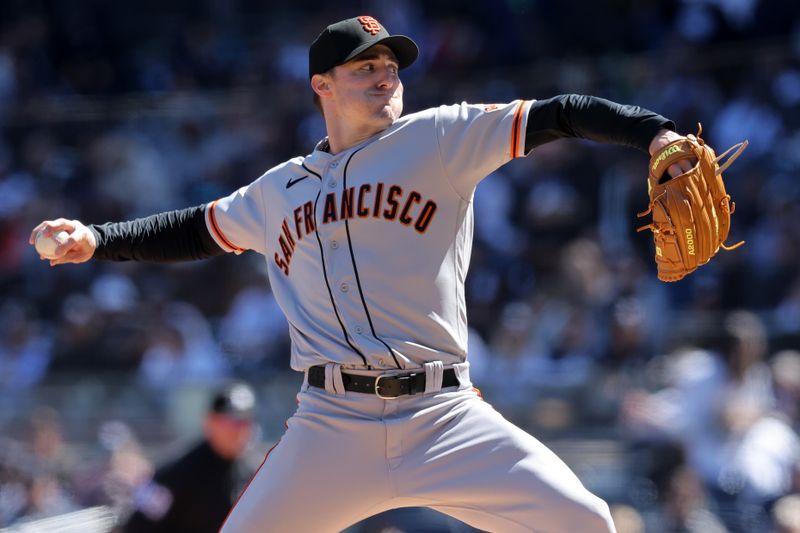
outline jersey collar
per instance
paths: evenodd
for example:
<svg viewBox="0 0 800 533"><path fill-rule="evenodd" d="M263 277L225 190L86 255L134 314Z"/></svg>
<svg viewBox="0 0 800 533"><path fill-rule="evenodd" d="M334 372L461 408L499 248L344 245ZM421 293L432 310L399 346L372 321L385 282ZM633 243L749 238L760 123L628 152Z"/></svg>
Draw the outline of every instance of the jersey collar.
<svg viewBox="0 0 800 533"><path fill-rule="evenodd" d="M359 143L339 153L334 155L329 152L329 140L327 136L319 141L311 154L305 157L303 163L311 170L321 175L326 165L336 159L345 158L349 154L362 148L380 139L388 134L398 128L403 121L402 118L396 121L389 127Z"/></svg>

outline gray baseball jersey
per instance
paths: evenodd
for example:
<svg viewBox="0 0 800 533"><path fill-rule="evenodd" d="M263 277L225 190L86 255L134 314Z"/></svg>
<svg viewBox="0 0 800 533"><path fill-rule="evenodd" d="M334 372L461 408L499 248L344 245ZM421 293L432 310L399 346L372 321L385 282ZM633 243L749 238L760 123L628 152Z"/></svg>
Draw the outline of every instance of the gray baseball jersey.
<svg viewBox="0 0 800 533"><path fill-rule="evenodd" d="M333 361L346 367L382 369L419 368L426 362L460 363L466 359L467 325L464 284L470 260L473 231L472 196L480 180L511 159L524 155L526 121L531 102L519 100L507 104L442 106L402 117L386 130L360 144L334 155L317 147L311 155L293 159L270 170L254 182L209 205L205 218L212 236L223 249L237 253L252 249L266 256L271 287L288 320L292 346L291 365L296 371Z"/></svg>
<svg viewBox="0 0 800 533"><path fill-rule="evenodd" d="M487 531L563 533L567 531L614 532L607 505L585 488L567 466L532 436L513 426L480 398L470 381L466 359L467 323L464 289L473 233L472 197L479 180L510 160L523 154L529 101L515 101L505 105L449 105L406 116L373 138L333 156L319 147L310 155L285 162L235 193L208 205L205 223L220 246L237 254L250 248L266 256L272 289L288 320L292 342L292 368L306 371L295 414L287 421L285 434L266 459L224 524L223 533L339 531L367 516L401 506L429 506ZM426 375L425 388L416 394L387 399L372 393L350 392L344 384L344 368L351 383L400 368ZM311 386L311 367L324 366L324 391L319 382ZM445 368L457 376L457 384L444 385Z"/></svg>

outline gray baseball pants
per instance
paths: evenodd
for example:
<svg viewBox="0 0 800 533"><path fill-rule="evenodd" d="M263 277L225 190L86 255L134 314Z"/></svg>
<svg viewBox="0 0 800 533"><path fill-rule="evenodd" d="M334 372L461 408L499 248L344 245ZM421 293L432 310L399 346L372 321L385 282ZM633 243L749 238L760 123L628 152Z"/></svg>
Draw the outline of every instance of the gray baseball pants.
<svg viewBox="0 0 800 533"><path fill-rule="evenodd" d="M564 462L536 439L506 420L488 404L470 384L467 363L455 365L460 387L441 390L441 370L437 373L435 365L426 365L428 382L425 393L385 400L370 394L343 392L339 365L328 364L325 390L304 384L298 396L298 409L287 423L287 431L270 453L232 510L221 531L225 533L315 533L338 532L370 516L398 507L427 506L488 532L586 533L615 532L607 504L589 492Z"/></svg>

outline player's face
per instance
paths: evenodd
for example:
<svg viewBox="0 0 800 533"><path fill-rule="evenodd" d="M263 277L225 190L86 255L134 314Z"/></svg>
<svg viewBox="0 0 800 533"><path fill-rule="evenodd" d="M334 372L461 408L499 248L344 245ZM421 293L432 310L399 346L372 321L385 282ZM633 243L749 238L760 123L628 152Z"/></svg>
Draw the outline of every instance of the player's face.
<svg viewBox="0 0 800 533"><path fill-rule="evenodd" d="M337 115L345 120L354 121L356 125L383 129L389 126L400 117L403 107L403 87L398 75L399 69L398 61L392 50L383 45L375 45L344 65L336 66L330 77L331 83L332 100Z"/></svg>
<svg viewBox="0 0 800 533"><path fill-rule="evenodd" d="M244 419L240 419L222 414L211 414L206 418L205 429L207 438L213 449L221 456L230 459L234 459L243 453L246 449L252 435L253 425L252 421Z"/></svg>

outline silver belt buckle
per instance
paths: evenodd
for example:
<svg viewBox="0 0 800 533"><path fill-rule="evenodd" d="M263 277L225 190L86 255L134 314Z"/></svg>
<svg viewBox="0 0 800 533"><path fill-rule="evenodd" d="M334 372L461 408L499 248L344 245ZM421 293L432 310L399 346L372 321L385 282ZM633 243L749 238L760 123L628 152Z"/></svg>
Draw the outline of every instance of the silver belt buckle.
<svg viewBox="0 0 800 533"><path fill-rule="evenodd" d="M379 398L387 400L399 398L400 395L394 396L386 396L382 395L379 391L380 381L385 378L390 378L399 377L401 374L398 372L392 372L390 373L382 374L376 377L374 387L374 392Z"/></svg>

